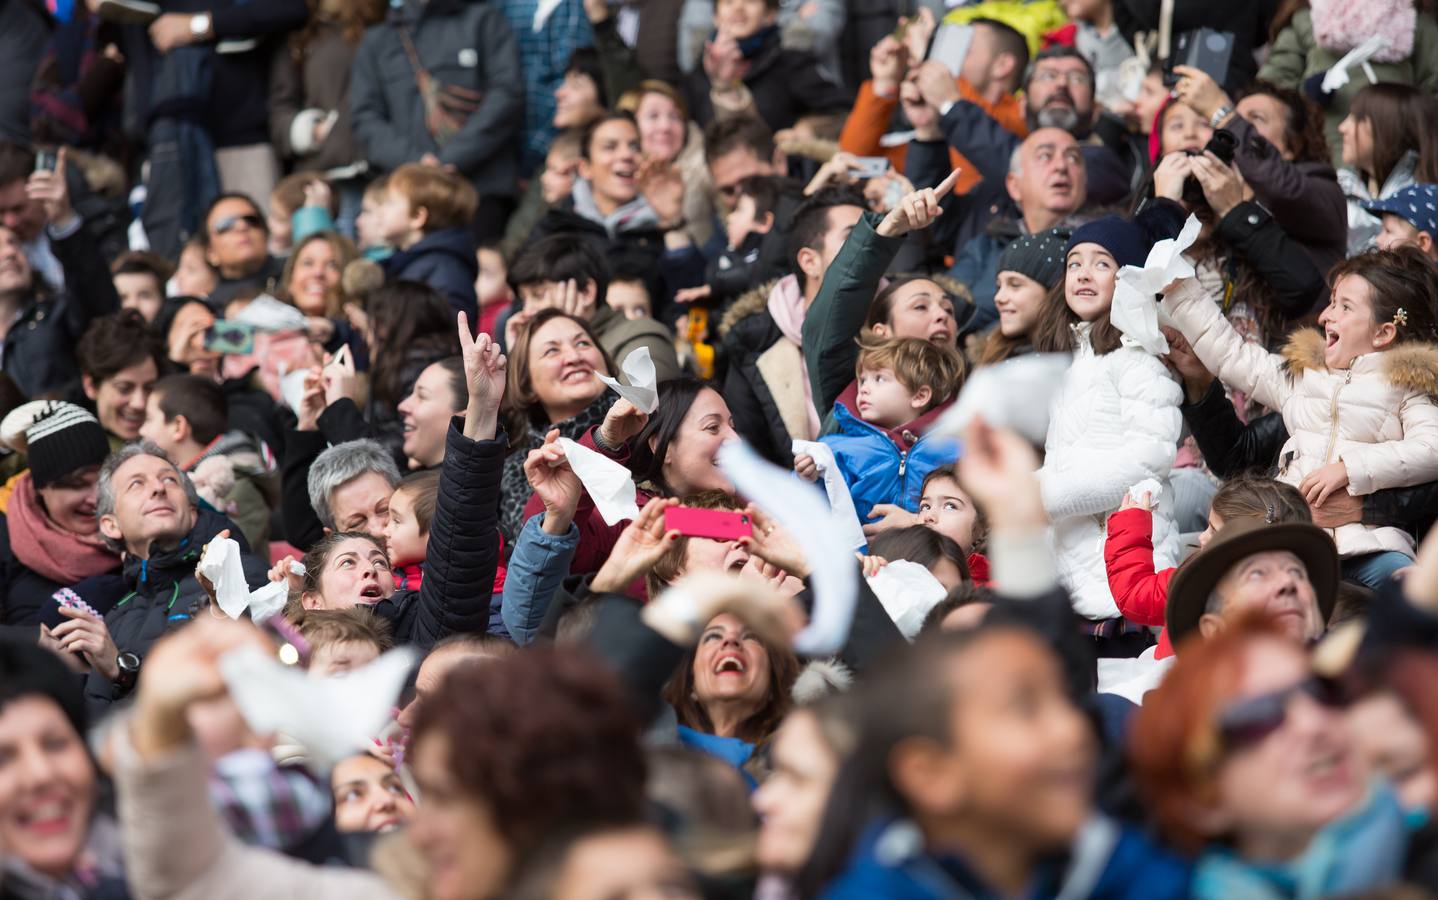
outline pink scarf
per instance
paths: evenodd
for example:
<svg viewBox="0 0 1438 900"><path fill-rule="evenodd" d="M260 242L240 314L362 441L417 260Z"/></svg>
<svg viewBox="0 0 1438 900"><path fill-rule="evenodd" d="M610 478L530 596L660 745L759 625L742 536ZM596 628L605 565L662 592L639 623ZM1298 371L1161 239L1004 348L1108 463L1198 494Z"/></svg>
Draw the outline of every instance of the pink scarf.
<svg viewBox="0 0 1438 900"><path fill-rule="evenodd" d="M119 557L106 548L100 535L83 537L61 529L53 523L41 507L31 473L26 472L16 483L6 511L11 548L18 560L40 576L67 586L75 584L85 579L116 569L120 563Z"/></svg>
<svg viewBox="0 0 1438 900"><path fill-rule="evenodd" d="M806 311L806 304L796 276L788 275L776 282L769 295L767 309L785 338L802 348L802 328ZM813 400L811 384L807 376L801 379L806 412L808 416L811 436L816 436L820 433L821 422Z"/></svg>
<svg viewBox="0 0 1438 900"><path fill-rule="evenodd" d="M1341 55L1357 47L1375 33L1387 38L1389 45L1373 56L1374 62L1393 63L1407 59L1412 55L1416 25L1416 13L1413 0L1309 0L1315 41L1323 49Z"/></svg>

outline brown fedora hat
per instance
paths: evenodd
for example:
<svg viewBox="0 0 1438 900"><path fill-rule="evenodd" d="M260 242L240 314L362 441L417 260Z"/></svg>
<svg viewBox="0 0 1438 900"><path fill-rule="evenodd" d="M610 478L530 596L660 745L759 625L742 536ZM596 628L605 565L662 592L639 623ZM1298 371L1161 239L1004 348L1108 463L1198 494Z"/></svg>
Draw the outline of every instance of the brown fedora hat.
<svg viewBox="0 0 1438 900"><path fill-rule="evenodd" d="M1315 591L1320 612L1326 624L1334 609L1339 581L1339 559L1333 540L1325 530L1309 523L1295 522L1268 524L1258 520L1248 519L1229 523L1219 530L1208 546L1178 568L1170 583L1166 611L1166 622L1170 641L1176 646L1190 633L1197 630L1212 591L1232 567L1251 555L1272 551L1290 551L1304 564Z"/></svg>

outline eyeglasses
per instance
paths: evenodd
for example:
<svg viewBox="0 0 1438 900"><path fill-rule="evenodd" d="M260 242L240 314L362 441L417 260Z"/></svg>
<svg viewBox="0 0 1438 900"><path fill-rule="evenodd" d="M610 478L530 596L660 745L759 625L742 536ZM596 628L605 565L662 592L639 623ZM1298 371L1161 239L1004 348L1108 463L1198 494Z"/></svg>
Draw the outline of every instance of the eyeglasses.
<svg viewBox="0 0 1438 900"><path fill-rule="evenodd" d="M1051 68L1047 68L1034 72L1033 81L1046 85L1050 85L1063 81L1072 87L1088 87L1092 85L1092 78L1088 73L1081 71L1063 71Z"/></svg>
<svg viewBox="0 0 1438 900"><path fill-rule="evenodd" d="M1301 694L1328 708L1342 708L1348 700L1339 681L1315 675L1284 689L1241 700L1221 710L1217 717L1217 728L1225 750L1230 751L1255 744L1285 725L1292 698Z"/></svg>
<svg viewBox="0 0 1438 900"><path fill-rule="evenodd" d="M264 221L260 216L253 214L225 217L214 224L213 229L215 236L223 235L233 230L242 223L253 229L262 230L264 226Z"/></svg>

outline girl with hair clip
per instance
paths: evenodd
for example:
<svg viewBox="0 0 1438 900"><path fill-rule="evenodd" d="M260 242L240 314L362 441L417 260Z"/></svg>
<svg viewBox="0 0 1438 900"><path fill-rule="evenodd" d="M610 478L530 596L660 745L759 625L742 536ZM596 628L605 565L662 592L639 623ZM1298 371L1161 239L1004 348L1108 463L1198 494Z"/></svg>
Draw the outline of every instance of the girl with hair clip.
<svg viewBox="0 0 1438 900"><path fill-rule="evenodd" d="M1317 507L1338 490L1358 497L1381 489L1410 486L1438 479L1438 344L1438 324L1430 299L1438 294L1438 272L1418 251L1406 247L1398 251L1371 251L1340 263L1331 273L1332 299L1317 320L1322 331L1307 329L1295 333L1279 355L1242 340L1194 278L1168 286L1162 305L1202 362L1228 387L1246 392L1264 406L1281 411L1290 436L1280 453L1277 480L1298 488L1310 506ZM1401 529L1352 523L1333 529L1345 579L1377 589L1413 560L1414 537Z"/></svg>

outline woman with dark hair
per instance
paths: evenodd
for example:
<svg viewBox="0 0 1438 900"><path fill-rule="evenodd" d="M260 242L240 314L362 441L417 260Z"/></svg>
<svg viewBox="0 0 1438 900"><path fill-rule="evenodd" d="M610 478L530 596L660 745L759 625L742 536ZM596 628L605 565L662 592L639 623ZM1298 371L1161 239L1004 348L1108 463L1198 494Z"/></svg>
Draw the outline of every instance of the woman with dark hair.
<svg viewBox="0 0 1438 900"><path fill-rule="evenodd" d="M397 281L371 292L366 302L364 336L369 349L370 368L369 397L365 406L366 419L387 444L394 446L401 442L403 426L397 407L411 392L424 369L433 363L455 355L459 350L455 329L455 318L447 300L434 289L415 282Z"/></svg>
<svg viewBox="0 0 1438 900"><path fill-rule="evenodd" d="M1220 131L1232 135L1235 142L1234 163L1254 197L1290 237L1305 247L1319 271L1325 271L1347 253L1347 216L1342 189L1338 185L1323 128L1322 112L1312 101L1295 90L1260 81L1248 86L1233 101L1207 73L1191 67L1176 67L1180 77L1176 90L1178 98ZM1249 212L1242 203L1234 211ZM1228 223L1222 222L1219 230L1226 233Z"/></svg>
<svg viewBox="0 0 1438 900"><path fill-rule="evenodd" d="M1245 179L1243 167L1223 161L1209 149L1210 142L1233 140L1237 160L1237 138L1227 130L1216 131L1193 105L1174 99L1162 106L1151 140L1152 196L1174 202L1203 225L1198 238L1186 253L1215 296L1224 298L1224 313L1249 339L1266 345L1281 338L1292 322L1310 313L1326 294L1323 273L1315 259L1315 248L1294 238ZM1302 177L1297 167L1289 166L1289 185L1283 190L1296 196L1316 182ZM1261 135L1248 134L1265 142L1271 162L1280 152ZM1184 90L1195 91L1192 81L1184 81ZM1321 222L1323 216L1310 214L1305 218ZM1323 250L1324 259L1332 255L1332 247Z"/></svg>
<svg viewBox="0 0 1438 900"><path fill-rule="evenodd" d="M423 798L396 852L420 854L427 863L421 893L436 900L477 900L508 895L510 883L551 835L564 828L637 825L643 822L645 769L638 724L613 674L573 648L536 648L477 665L456 665L418 707L408 757ZM142 884L168 884L175 894L220 900L264 896L393 900L410 892L373 871L302 865L261 849L243 846L223 829L204 791L204 763L185 713L202 698L225 692L218 661L227 650L251 646L271 651L257 631L243 624L202 620L156 648L147 659L132 720L113 739L126 854Z"/></svg>
<svg viewBox="0 0 1438 900"><path fill-rule="evenodd" d="M587 321L552 306L535 314L522 328L510 350L505 406L511 451L504 464L500 526L506 541L512 544L524 522L526 507L533 494L523 468L528 454L545 443L548 433L577 440L603 421L615 399L595 374L611 375L617 370Z"/></svg>
<svg viewBox="0 0 1438 900"><path fill-rule="evenodd" d="M125 896L120 836L113 821L97 811L99 774L85 744L86 725L85 706L76 676L55 655L29 641L0 637L0 772L0 846L5 847L0 869L7 898Z"/></svg>
<svg viewBox="0 0 1438 900"><path fill-rule="evenodd" d="M1343 167L1339 173L1340 184L1348 199L1349 255L1372 248L1381 227L1381 219L1361 207L1364 201L1381 200L1412 184L1438 182L1438 145L1434 144L1438 118L1431 95L1406 85L1381 83L1367 86L1355 96L1348 114L1338 126Z"/></svg>
<svg viewBox="0 0 1438 900"><path fill-rule="evenodd" d="M452 417L464 414L468 401L468 391L462 356L452 356L431 364L421 372L411 392L397 407L401 422L403 438L402 450L412 469L428 469L439 465L444 457L447 433Z"/></svg>
<svg viewBox="0 0 1438 900"><path fill-rule="evenodd" d="M731 613L720 613L706 623L695 646L691 647L663 690L664 700L675 710L681 743L723 758L749 777L751 786L758 786L747 766L758 749L767 743L793 705L791 694L801 664L790 648L767 640Z"/></svg>
<svg viewBox="0 0 1438 900"><path fill-rule="evenodd" d="M651 415L642 414L626 400L613 401L600 425L586 430L578 442L629 468L639 489L638 502L642 506L652 497L681 497L711 490L731 495L734 487L713 463L721 444L737 437L729 407L717 390L700 380L686 377L659 384L658 409ZM607 526L586 493L579 497L577 507L566 511L552 506L536 485L535 495L523 509L520 526L541 512L563 520L565 530L571 518L577 529L577 546L572 565L573 572L594 572L604 563L626 522ZM547 474L541 470L533 470L536 475Z"/></svg>

